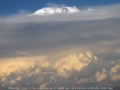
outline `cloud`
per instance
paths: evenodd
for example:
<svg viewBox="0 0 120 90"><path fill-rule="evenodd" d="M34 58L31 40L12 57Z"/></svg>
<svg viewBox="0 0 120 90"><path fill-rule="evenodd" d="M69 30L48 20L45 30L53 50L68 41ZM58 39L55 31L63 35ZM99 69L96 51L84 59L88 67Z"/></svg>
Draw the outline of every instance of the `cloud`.
<svg viewBox="0 0 120 90"><path fill-rule="evenodd" d="M97 59L95 55L94 57L91 53L92 52L86 52L86 55L82 54L80 54L77 56L74 54L60 60L56 62L54 68L58 68L58 72L62 74L61 75L67 74L67 71L71 70L69 71L76 69L74 70L81 71L82 69L83 68L89 64L89 63L93 61L94 63Z"/></svg>
<svg viewBox="0 0 120 90"><path fill-rule="evenodd" d="M105 75L106 70L104 68L102 72L103 73L98 72L95 74L97 81L97 82L101 82L102 80L106 79L106 73Z"/></svg>
<svg viewBox="0 0 120 90"><path fill-rule="evenodd" d="M25 12L28 14L24 15L26 14L18 15L18 14L16 15L0 18L0 20L3 24L4 22L9 23L21 23L38 22L49 22L54 21L52 22L57 21L57 22L60 21L72 21L89 20L96 20L100 19L115 18L120 17L119 14L120 14L119 11L119 4L115 4L117 5L100 6L96 7L90 7L81 9L77 7L73 6L59 6L53 7L55 6L47 7L43 7L43 8L36 11L32 13ZM59 12L62 14L57 14ZM65 12L67 13L62 13ZM75 12L77 13L72 13Z"/></svg>
<svg viewBox="0 0 120 90"><path fill-rule="evenodd" d="M5 60L0 60L0 66L4 68L0 70L1 77L0 75L0 85L3 86L34 86L42 88L51 87L55 87L55 86L59 87L66 86L70 87L73 86L96 86L100 84L104 84L108 86L114 86L114 82L120 83L119 80L119 72L117 71L120 65L112 66L106 61L102 61L102 67L99 63L101 60L98 58L92 53L88 51L84 53L80 53L79 55L75 54L72 54L65 57L60 58L54 61L54 63L50 62L53 60L51 59L50 59L45 56L33 56L23 57L21 60L21 57L14 58L10 58L12 59L6 58L6 62ZM107 63L108 63L106 67L104 66L106 62ZM5 70L5 68L8 69L8 68L11 70ZM94 69L94 73L92 68L97 68L95 69ZM107 66L108 67L111 66L108 70ZM2 66L3 64L4 61L4 67ZM118 61L114 61L117 63L118 63Z"/></svg>
<svg viewBox="0 0 120 90"><path fill-rule="evenodd" d="M119 64L111 68L111 70L110 74L112 78L113 81L119 81L120 79L120 65Z"/></svg>
<svg viewBox="0 0 120 90"><path fill-rule="evenodd" d="M36 64L40 65L39 64L43 62L42 60L44 60L44 65L43 63L40 67L47 67L48 65L47 61L46 63L45 61L46 57L42 56L41 57L37 56L38 57L35 56L33 57L23 57L9 58L4 59L0 60L1 61L0 76L2 77L3 76L10 75L12 71L13 72L21 72L22 70L26 70L24 71L29 72L28 69L29 68L33 68ZM34 60L35 58L36 62L38 62L38 60L40 60L39 63L35 63L33 60ZM35 73L38 73L38 71L36 68Z"/></svg>
<svg viewBox="0 0 120 90"><path fill-rule="evenodd" d="M75 6L71 7L45 7L36 11L32 14L30 15L47 15L56 14L69 13L74 13L79 12L79 8L78 10Z"/></svg>
<svg viewBox="0 0 120 90"><path fill-rule="evenodd" d="M0 86L37 86L41 88L57 86L64 86L68 87L75 86L119 86L120 82L119 64L120 64L120 34L120 19L119 15L120 15L119 11L120 5L115 5L101 6L84 9L79 9L80 11L76 13L67 13L69 11L67 6L55 6L51 9L57 12L57 8L64 11L64 8L66 13L54 14L50 15L36 15L28 16L28 14L24 15L19 14L11 16L5 17L0 17ZM70 10L73 9L71 6ZM42 10L44 9L39 9Z"/></svg>

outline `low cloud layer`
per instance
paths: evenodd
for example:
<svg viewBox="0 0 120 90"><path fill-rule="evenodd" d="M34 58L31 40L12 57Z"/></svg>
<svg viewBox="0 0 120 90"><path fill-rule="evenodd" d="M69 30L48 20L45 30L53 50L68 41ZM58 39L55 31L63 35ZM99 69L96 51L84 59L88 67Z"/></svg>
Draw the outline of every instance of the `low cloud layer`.
<svg viewBox="0 0 120 90"><path fill-rule="evenodd" d="M120 77L119 79L120 75L119 69L120 71L120 65L117 63L120 63L120 60L112 62L108 61L101 61L95 56L90 52L86 51L88 52L77 54L79 55L73 54L69 55L65 57L59 59L54 62L52 62L50 61L52 60L45 56L37 56L25 57L7 58L3 60L1 58L0 62L1 60L0 68L1 66L0 73L0 81L1 79L0 85L3 86L36 86L41 88L50 87L60 87L83 86L103 86L101 85L110 86L119 86L120 82L119 83Z"/></svg>
<svg viewBox="0 0 120 90"><path fill-rule="evenodd" d="M57 86L69 86L67 87L74 86L120 86L120 15L119 11L120 9L120 5L115 5L101 6L84 9L78 9L81 11L74 13L61 13L62 12L67 9L65 12L69 11L67 7L63 7L59 8L60 7L51 8L53 11L51 15L47 15L50 13L47 10L51 9L49 8L45 8L35 11L41 15L32 15L36 13L18 14L14 15L5 17L0 17L0 86L38 86L41 88ZM71 7L70 11L71 10L79 10L75 7ZM45 10L44 15L40 14L40 13ZM59 10L60 8L60 14L56 14Z"/></svg>

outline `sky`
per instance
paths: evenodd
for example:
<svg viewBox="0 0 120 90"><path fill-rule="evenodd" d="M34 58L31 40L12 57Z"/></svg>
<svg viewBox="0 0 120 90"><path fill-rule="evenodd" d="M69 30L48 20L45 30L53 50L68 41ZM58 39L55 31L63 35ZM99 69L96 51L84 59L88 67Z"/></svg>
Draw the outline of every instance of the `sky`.
<svg viewBox="0 0 120 90"><path fill-rule="evenodd" d="M92 1L78 0L73 1L61 0L57 1L53 0L43 1L41 0L37 1L28 0L24 1L20 1L12 0L14 1L1 0L0 7L0 24L0 86L5 87L21 87L19 86L29 87L33 86L37 88L43 89L53 87L99 87L103 86L110 87L120 87L120 7L119 0L90 0Z"/></svg>

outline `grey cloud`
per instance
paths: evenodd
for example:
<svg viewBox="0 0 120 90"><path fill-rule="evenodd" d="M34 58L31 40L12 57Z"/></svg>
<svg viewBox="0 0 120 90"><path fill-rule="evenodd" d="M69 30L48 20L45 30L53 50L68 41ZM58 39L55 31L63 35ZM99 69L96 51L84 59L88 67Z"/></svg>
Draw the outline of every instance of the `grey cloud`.
<svg viewBox="0 0 120 90"><path fill-rule="evenodd" d="M48 50L58 49L60 48L77 47L82 48L88 50L95 50L99 51L103 49L109 51L111 50L111 53L115 50L119 49L119 45L120 43L119 39L120 37L119 32L120 34L119 27L119 18L114 18L110 19L98 20L83 21L79 21L61 22L35 23L31 23L13 24L4 24L7 26L4 26L1 24L0 38L1 54L0 56L4 56L5 54L9 56L13 54L14 57L18 51L25 52L29 52L33 53L38 52L44 53L48 52ZM117 57L116 55L115 57L119 58L119 53L116 52Z"/></svg>

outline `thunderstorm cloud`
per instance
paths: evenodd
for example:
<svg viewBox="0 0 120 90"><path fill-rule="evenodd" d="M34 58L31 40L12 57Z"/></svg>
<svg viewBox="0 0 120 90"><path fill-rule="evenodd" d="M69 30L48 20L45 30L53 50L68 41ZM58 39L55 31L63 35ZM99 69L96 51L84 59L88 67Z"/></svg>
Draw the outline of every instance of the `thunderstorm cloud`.
<svg viewBox="0 0 120 90"><path fill-rule="evenodd" d="M12 16L0 17L0 86L6 87L9 86L36 86L41 88L52 87L61 87L63 86L67 87L76 86L120 86L120 7L119 3L114 5L101 6L84 8L82 9L78 7L62 6L45 7L36 11L32 13L17 14Z"/></svg>

